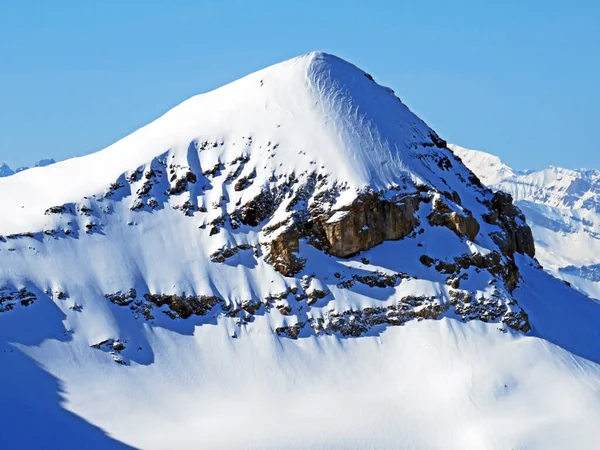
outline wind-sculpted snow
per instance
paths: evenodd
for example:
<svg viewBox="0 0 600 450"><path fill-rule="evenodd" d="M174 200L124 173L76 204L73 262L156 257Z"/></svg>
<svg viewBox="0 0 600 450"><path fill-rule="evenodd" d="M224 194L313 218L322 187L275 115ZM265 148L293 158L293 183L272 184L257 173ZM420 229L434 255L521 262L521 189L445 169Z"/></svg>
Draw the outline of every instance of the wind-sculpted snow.
<svg viewBox="0 0 600 450"><path fill-rule="evenodd" d="M597 331L591 324L600 313L588 299L543 272L536 260L530 228L509 195L486 189L429 127L407 109L390 89L379 86L370 75L332 55L314 53L270 67L210 93L193 97L147 126L98 153L0 179L0 346L29 356L64 384L64 406L130 445L148 448L247 447L397 447L400 441L410 448L560 447L571 430L588 443L600 415L599 343L585 344ZM585 323L571 336L556 330L568 304ZM581 370L592 380L570 382L565 390L553 389ZM40 371L27 368L23 382L35 382ZM575 398L585 400L586 416L577 416ZM517 419L524 425L514 429L500 425ZM549 416L548 409L560 404L560 412ZM9 444L19 443L17 435L9 434ZM30 335L17 324L36 329ZM430 433L434 422L441 432Z"/></svg>

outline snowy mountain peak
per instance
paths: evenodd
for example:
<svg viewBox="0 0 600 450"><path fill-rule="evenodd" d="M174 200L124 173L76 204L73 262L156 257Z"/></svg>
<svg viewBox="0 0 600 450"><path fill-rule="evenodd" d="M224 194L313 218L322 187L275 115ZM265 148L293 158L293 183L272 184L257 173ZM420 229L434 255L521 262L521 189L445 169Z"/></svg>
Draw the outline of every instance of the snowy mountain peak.
<svg viewBox="0 0 600 450"><path fill-rule="evenodd" d="M395 96L391 90L380 86L367 74L354 66L332 55L316 52L271 66L209 93L195 96L168 112L160 118L106 149L89 156L64 161L43 170L26 171L9 180L20 195L16 197L6 194L10 189L0 189L0 198L12 217L23 216L23 220L34 221L50 206L76 201L82 197L103 191L120 176L155 159L167 158L180 165L199 165L201 171L209 170L217 164L249 157L248 171L257 173L256 185L265 185L273 174L289 176L318 172L331 182L344 182L350 195L341 195L340 204L352 200L354 191L364 189L382 190L401 183L418 184L436 184L442 182L434 177L423 161L434 153L431 148L444 147L445 143ZM194 149L210 143L211 148L198 157L192 156ZM19 225L0 224L0 232L9 233ZM30 205L25 211L21 208L23 201Z"/></svg>
<svg viewBox="0 0 600 450"><path fill-rule="evenodd" d="M214 91L192 97L153 122L100 152L0 178L0 350L0 385L12 388L0 390L1 446L20 449L23 436L33 439L30 448L44 448L57 429L65 431L66 449L88 441L57 422L63 407L87 419L76 431L92 423L138 448L246 447L369 447L359 439L381 429L380 448L411 442L418 448L443 448L456 441L456 448L531 447L533 435L543 445L559 437L597 429L599 415L579 416L580 398L590 398L595 388L586 381L565 384L564 374L581 373L583 365L564 362L576 356L600 361L600 343L596 338L600 315L588 299L539 269L530 228L508 194L487 189L438 136L391 92L355 66L326 53L312 53L264 69ZM556 389L561 415L538 420L548 408L548 388L567 385L570 390ZM516 418L514 404L527 406L516 427L498 426ZM257 426L247 415L260 406L259 416L276 427ZM482 405L503 417L481 421ZM356 414L357 404L371 408L370 414ZM520 432L523 423L536 424L533 432ZM545 374L545 389L540 390L540 372ZM432 419L440 433L432 437ZM412 412L398 415L407 404Z"/></svg>
<svg viewBox="0 0 600 450"><path fill-rule="evenodd" d="M172 319L211 314L219 306L239 318L253 316L262 304L284 308L285 315L296 316L296 323L287 320L276 329L295 338L307 322L314 332L336 329L307 314L306 308L327 297L341 309L347 294L334 295L336 289L351 289L357 282L371 286L396 286L401 279L417 280L414 264L428 268L453 287L436 300L418 290L418 303L436 317L452 308L463 318L482 318L493 309L493 319L522 332L530 329L526 315L511 297L520 280L515 254L533 257L535 250L529 227L509 196L487 190L447 147L445 142L398 99L391 90L377 85L371 76L339 58L322 53L312 53L269 67L207 94L195 96L119 142L95 154L20 173L0 181L1 228L7 250L32 239L63 248L60 243L75 240L85 247L101 245L102 253L114 244L123 246L109 250L147 267L137 274L116 264L112 269L91 268L103 297L117 304L129 304L140 296L150 305L170 307L165 313ZM403 241L410 258L400 263L368 265L370 275L327 258L354 258L391 241ZM462 307L470 298L457 288L471 270L485 270L490 278L472 285L494 299L494 306ZM229 277L221 278L222 265L261 267L246 273L247 286L234 288ZM373 324L342 327L342 334L366 334ZM165 274L157 274L156 253L172 266ZM66 292L54 275L43 290ZM260 272L279 280L280 290L273 291ZM421 250L420 234L432 244ZM297 295L291 304L275 301ZM421 317L416 313L400 314L405 319ZM10 281L12 286L23 285L24 279ZM174 242L167 229L182 242ZM168 241L170 250L158 248ZM175 251L188 255L180 260Z"/></svg>

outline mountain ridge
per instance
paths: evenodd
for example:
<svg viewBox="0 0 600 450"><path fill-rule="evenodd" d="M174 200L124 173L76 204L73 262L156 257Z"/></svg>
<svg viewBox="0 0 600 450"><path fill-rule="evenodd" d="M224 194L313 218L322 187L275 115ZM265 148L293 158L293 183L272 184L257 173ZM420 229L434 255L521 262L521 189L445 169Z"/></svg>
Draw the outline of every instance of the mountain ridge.
<svg viewBox="0 0 600 450"><path fill-rule="evenodd" d="M600 235L597 231L600 226L600 171L593 169L567 169L553 166L537 171L513 171L496 157L483 152L465 149L457 145L450 144L450 148L479 176L484 183L494 188L503 190L511 194L520 208L524 211L532 227L539 251L538 256L545 267L556 276L571 283L583 292L600 300L600 284L596 274L596 269L600 247Z"/></svg>
<svg viewBox="0 0 600 450"><path fill-rule="evenodd" d="M289 60L187 101L131 135L100 152L0 179L0 349L0 365L16 369L0 372L0 385L14 384L15 372L26 395L15 409L0 390L0 422L12 424L0 439L8 448L17 446L31 410L62 417L58 404L129 445L146 448L247 447L393 447L405 441L417 448L555 447L565 445L565 436L578 435L577 445L593 441L600 414L600 342L595 338L600 317L598 305L540 269L528 221L508 195L488 189L423 121L414 115L390 89L377 85L371 75L336 57L318 52ZM37 435L26 435L40 446L50 438L46 429ZM517 417L520 427L505 427Z"/></svg>
<svg viewBox="0 0 600 450"><path fill-rule="evenodd" d="M377 100L403 117L407 127L381 130L369 126L370 114L378 120L379 110L370 106L373 98L361 98L363 87L373 82L358 68L334 56L315 52L264 69L211 92L194 96L144 127L105 149L85 157L64 161L44 172L26 173L11 181L19 185L20 198L27 197L30 205L41 204L35 213L42 212L50 206L75 200L73 193L84 196L104 189L122 173L146 163L171 149L183 159L188 148L196 142L220 143L231 135L233 129L248 130L236 136L238 148L247 144L251 128L255 142L260 140L265 154L268 141L280 145L276 159L286 172L312 170L313 166L326 166L338 178L359 188L371 185L375 189L386 189L397 174L405 171L400 152L386 147L389 136L382 140L381 133L390 133L396 142L433 145L437 135L415 116L385 88L368 89ZM6 205L12 206L12 214L27 213L18 205L7 196L0 199ZM288 155L285 142L280 142L279 135L294 142L295 152ZM353 102L361 104L363 117L353 115ZM277 169L268 154L262 164L271 170ZM280 133L291 119L295 127ZM198 126L212 131L203 137ZM51 183L55 188L49 192L42 187ZM356 133L356 126L367 131L362 135ZM382 155L391 155L394 151L395 158L381 159ZM71 173L68 183L64 177L64 170ZM216 159L205 163L211 167L218 163ZM345 117L341 122L331 119L336 117ZM303 151L307 156L298 155L297 151ZM327 148L328 152L318 152L322 148ZM32 214L27 220L36 221Z"/></svg>

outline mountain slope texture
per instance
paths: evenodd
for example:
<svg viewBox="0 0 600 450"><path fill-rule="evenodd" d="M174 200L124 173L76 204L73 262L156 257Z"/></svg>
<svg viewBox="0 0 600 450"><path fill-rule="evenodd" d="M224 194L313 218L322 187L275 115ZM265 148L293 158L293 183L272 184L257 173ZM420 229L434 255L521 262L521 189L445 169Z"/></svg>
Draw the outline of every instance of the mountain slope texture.
<svg viewBox="0 0 600 450"><path fill-rule="evenodd" d="M406 107L391 89L379 86L369 74L330 54L312 53L264 69L214 91L191 98L133 134L95 154L28 170L0 179L0 367L0 447L7 448L172 448L491 448L598 448L600 412L600 309L597 303L544 271L536 259L532 231L509 195L486 188L436 133Z"/></svg>
<svg viewBox="0 0 600 450"><path fill-rule="evenodd" d="M453 144L449 147L459 156L468 167L476 173L485 184L495 189L507 192L514 198L517 205L525 214L534 234L538 259L548 271L570 283L581 291L600 300L600 171L593 169L572 170L558 167L551 167L538 171L517 171L510 168L498 158L487 153L463 148Z"/></svg>

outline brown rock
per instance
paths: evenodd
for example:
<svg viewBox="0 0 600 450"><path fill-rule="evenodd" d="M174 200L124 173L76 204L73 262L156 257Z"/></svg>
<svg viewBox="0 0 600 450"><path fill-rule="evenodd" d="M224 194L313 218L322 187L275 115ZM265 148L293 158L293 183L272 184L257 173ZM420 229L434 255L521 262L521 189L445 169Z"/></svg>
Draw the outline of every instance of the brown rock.
<svg viewBox="0 0 600 450"><path fill-rule="evenodd" d="M525 217L519 209L513 204L513 200L510 194L498 190L493 196L488 205L490 209L483 217L486 222L497 225L502 229L502 233L492 233L491 237L505 255L512 256L515 252L535 257L535 247L532 233L530 227L527 225Z"/></svg>
<svg viewBox="0 0 600 450"><path fill-rule="evenodd" d="M390 201L382 199L373 194L360 196L347 210L337 211L327 220L322 223L329 253L335 256L344 257L349 257L361 251L369 249L387 240L397 240L403 238L415 229L420 224L416 214L421 198L417 195L409 195L398 201Z"/></svg>
<svg viewBox="0 0 600 450"><path fill-rule="evenodd" d="M301 236L299 232L292 228L281 233L269 243L270 250L267 256L267 261L274 266L275 270L286 276L292 276L302 270L305 264L305 259L298 256L299 248L299 240Z"/></svg>
<svg viewBox="0 0 600 450"><path fill-rule="evenodd" d="M476 219L471 215L462 215L452 211L444 202L438 199L434 203L433 212L427 217L431 226L444 226L450 229L461 238L466 236L469 240L473 241L479 232L480 226Z"/></svg>

